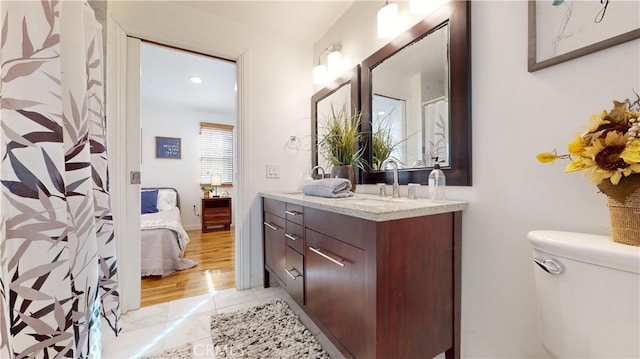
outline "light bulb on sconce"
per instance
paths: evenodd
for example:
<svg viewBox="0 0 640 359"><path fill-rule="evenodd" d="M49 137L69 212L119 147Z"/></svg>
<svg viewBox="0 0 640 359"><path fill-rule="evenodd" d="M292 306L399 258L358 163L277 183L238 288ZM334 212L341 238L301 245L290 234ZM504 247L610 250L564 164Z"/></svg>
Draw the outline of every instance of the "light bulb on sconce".
<svg viewBox="0 0 640 359"><path fill-rule="evenodd" d="M327 55L327 64L328 74L330 78L335 77L341 73L342 67L341 69L342 61L342 55L340 51L334 50Z"/></svg>
<svg viewBox="0 0 640 359"><path fill-rule="evenodd" d="M313 85L322 85L331 79L336 77L342 73L342 64L341 45L337 44L331 44L321 52L318 58L318 64L313 69ZM322 64L321 59L325 53L328 53L326 60L327 64L326 65Z"/></svg>
<svg viewBox="0 0 640 359"><path fill-rule="evenodd" d="M398 27L398 3L390 3L386 1L384 6L378 11L377 16L377 34L378 38L387 38L396 35Z"/></svg>
<svg viewBox="0 0 640 359"><path fill-rule="evenodd" d="M313 84L315 85L319 85L324 84L327 80L327 66L319 63L318 65L314 66L313 71Z"/></svg>

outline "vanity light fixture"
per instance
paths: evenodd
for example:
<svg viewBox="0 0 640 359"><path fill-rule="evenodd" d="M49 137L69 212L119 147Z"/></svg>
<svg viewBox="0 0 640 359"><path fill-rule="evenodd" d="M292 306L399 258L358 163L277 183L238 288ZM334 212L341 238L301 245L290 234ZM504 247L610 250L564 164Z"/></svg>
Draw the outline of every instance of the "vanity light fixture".
<svg viewBox="0 0 640 359"><path fill-rule="evenodd" d="M335 77L341 73L342 67L341 45L337 44L331 44L321 52L318 58L318 64L313 69L313 85L321 85L327 82L331 78ZM322 64L321 60L324 53L328 53L327 58L327 65Z"/></svg>
<svg viewBox="0 0 640 359"><path fill-rule="evenodd" d="M329 78L337 77L341 72L342 55L340 51L334 50L327 55L327 67Z"/></svg>
<svg viewBox="0 0 640 359"><path fill-rule="evenodd" d="M190 81L197 84L202 83L202 78L198 76L191 76L190 79Z"/></svg>
<svg viewBox="0 0 640 359"><path fill-rule="evenodd" d="M377 16L377 38L387 38L392 36L396 34L398 25L398 4L385 1L385 5L378 11Z"/></svg>
<svg viewBox="0 0 640 359"><path fill-rule="evenodd" d="M313 71L313 84L316 85L324 84L326 82L327 74L327 66L323 64L322 65L319 60L318 65L314 66Z"/></svg>

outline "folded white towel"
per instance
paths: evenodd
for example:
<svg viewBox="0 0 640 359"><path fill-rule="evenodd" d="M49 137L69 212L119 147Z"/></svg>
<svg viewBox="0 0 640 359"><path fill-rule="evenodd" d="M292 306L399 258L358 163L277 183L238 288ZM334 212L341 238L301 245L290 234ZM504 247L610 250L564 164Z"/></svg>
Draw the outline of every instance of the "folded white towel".
<svg viewBox="0 0 640 359"><path fill-rule="evenodd" d="M351 187L351 183L348 179L338 178L328 178L326 179L315 180L307 182L303 187L303 193L306 195L330 198L343 198L352 196Z"/></svg>

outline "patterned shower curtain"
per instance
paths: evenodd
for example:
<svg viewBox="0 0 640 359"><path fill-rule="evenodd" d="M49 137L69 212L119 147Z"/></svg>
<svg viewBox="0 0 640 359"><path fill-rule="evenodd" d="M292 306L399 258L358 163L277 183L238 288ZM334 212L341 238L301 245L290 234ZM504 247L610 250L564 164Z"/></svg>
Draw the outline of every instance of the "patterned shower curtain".
<svg viewBox="0 0 640 359"><path fill-rule="evenodd" d="M1 9L0 157L0 357L73 358L100 357L101 330L111 330L118 334L120 315L113 224L109 203L103 93L103 73L101 28L87 3L76 1L0 1Z"/></svg>

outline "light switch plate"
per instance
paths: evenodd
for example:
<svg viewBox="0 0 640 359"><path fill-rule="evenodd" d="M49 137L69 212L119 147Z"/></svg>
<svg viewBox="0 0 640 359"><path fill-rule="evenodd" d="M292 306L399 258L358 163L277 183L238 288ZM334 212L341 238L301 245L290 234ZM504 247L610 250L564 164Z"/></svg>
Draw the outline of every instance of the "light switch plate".
<svg viewBox="0 0 640 359"><path fill-rule="evenodd" d="M266 167L266 177L269 178L279 178L279 165L275 164L267 164Z"/></svg>

